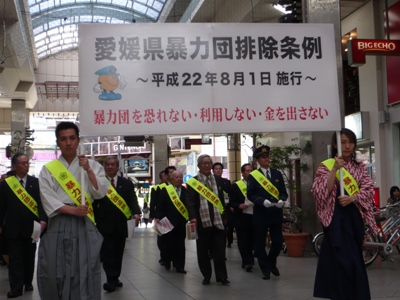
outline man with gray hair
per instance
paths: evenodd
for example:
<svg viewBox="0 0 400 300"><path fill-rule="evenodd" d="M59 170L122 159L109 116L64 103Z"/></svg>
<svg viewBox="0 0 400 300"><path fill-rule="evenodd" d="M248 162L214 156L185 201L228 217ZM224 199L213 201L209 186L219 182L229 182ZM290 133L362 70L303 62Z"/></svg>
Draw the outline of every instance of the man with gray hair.
<svg viewBox="0 0 400 300"><path fill-rule="evenodd" d="M197 161L199 170L198 175L187 181L187 192L186 199L190 222L195 223L197 227L198 237L196 241L198 264L201 272L204 278L202 284L209 285L212 273L211 263L209 257L209 251L213 254L214 267L215 271L216 281L224 285L229 285L225 260L225 239L226 237L224 225L224 211L225 207L224 196L221 184L218 179L213 176L211 172L213 162L209 155L204 154L199 156Z"/></svg>
<svg viewBox="0 0 400 300"><path fill-rule="evenodd" d="M104 162L104 167L107 179L110 181L109 190L105 197L100 199L96 199L93 206L98 229L104 239L101 249L100 256L103 263L103 268L106 274L107 281L102 288L108 292L116 291L116 287L122 287L123 283L118 279L121 273L123 256L127 234L127 221L132 215L138 224L141 212L135 192L133 183L128 179L118 176L119 166L119 161L116 156L108 156Z"/></svg>

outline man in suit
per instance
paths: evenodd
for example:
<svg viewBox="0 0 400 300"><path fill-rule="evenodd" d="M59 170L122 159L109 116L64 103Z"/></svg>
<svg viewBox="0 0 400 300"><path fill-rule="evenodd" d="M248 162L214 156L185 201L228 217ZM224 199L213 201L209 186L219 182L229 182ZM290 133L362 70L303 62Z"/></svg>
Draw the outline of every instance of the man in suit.
<svg viewBox="0 0 400 300"><path fill-rule="evenodd" d="M192 178L186 183L187 187L186 199L190 222L195 223L197 227L198 237L196 241L198 264L201 272L204 278L202 284L206 285L210 284L212 269L209 255L210 251L213 255L214 266L216 281L224 285L229 285L225 259L225 239L226 237L224 225L224 217L223 212L225 208L223 189L211 172L213 162L209 155L205 154L199 156L197 161L199 170L198 175Z"/></svg>
<svg viewBox="0 0 400 300"><path fill-rule="evenodd" d="M279 271L276 266L277 260L281 250L283 241L282 229L283 215L282 207L288 196L282 175L278 170L270 168L270 147L264 145L254 150L253 157L261 167L257 170L253 171L248 177L247 198L254 203L253 221L255 230L255 250L260 268L262 272L264 280L270 280L270 273L276 276L280 275ZM265 248L267 234L269 230L271 241L271 248L268 255Z"/></svg>
<svg viewBox="0 0 400 300"><path fill-rule="evenodd" d="M103 268L106 274L107 282L103 284L103 289L109 292L115 291L117 286L122 288L123 284L119 279L121 272L123 256L127 234L127 221L132 214L137 224L139 222L141 212L135 192L133 183L128 179L118 176L119 164L119 160L114 156L108 156L104 163L104 168L106 173L106 177L110 180L110 185L109 190L105 197L101 199L96 199L93 206L98 230L102 235L104 239L101 249L100 256L103 263Z"/></svg>
<svg viewBox="0 0 400 300"><path fill-rule="evenodd" d="M228 206L229 200L229 193L231 189L232 185L230 180L222 177L223 171L223 164L219 162L215 162L217 163L214 163L212 168L214 177L219 181L222 187L224 194L224 199L226 206L227 204L227 209L225 213L227 217L227 221L225 225L227 238L227 247L231 249L231 245L233 242L233 235L234 227L232 217L233 217L231 213L229 205Z"/></svg>
<svg viewBox="0 0 400 300"><path fill-rule="evenodd" d="M34 270L36 247L36 243L32 242L32 234L34 226L34 221L39 223L42 231L46 228L47 218L42 206L40 196L38 179L28 175L29 169L29 161L27 156L21 153L17 153L11 158L12 166L15 171L15 176L11 176L2 181L0 187L0 196L0 232L2 232L6 240L9 257L9 279L11 291L7 293L7 298L14 298L23 294L23 288L25 285L25 291L33 291L32 281Z"/></svg>
<svg viewBox="0 0 400 300"><path fill-rule="evenodd" d="M153 188L152 191L150 203L150 223L154 219L156 215L156 211L161 191L168 184L170 174L176 170L176 167L172 166L168 166L164 171L160 172L159 176L160 178L160 184ZM160 256L159 263L164 266L164 262L161 256L161 248L162 250L161 240L159 236L157 234L157 246L160 252Z"/></svg>
<svg viewBox="0 0 400 300"><path fill-rule="evenodd" d="M183 174L178 171L174 171L170 176L170 185L162 189L156 212L156 222L157 222L166 216L174 227L171 231L165 234L160 237L162 246L161 255L165 267L168 271L171 266L171 260L178 273L186 274L185 265L185 250L186 224L188 220L188 214L186 206L186 188L182 186L183 180Z"/></svg>
<svg viewBox="0 0 400 300"><path fill-rule="evenodd" d="M233 184L229 196L229 205L233 210L233 223L236 230L238 247L242 260L242 267L249 273L253 269L254 261L254 254L253 256L254 245L253 210L254 204L247 199L247 188L248 176L253 170L250 164L246 163L241 166L241 171L243 179L238 181Z"/></svg>

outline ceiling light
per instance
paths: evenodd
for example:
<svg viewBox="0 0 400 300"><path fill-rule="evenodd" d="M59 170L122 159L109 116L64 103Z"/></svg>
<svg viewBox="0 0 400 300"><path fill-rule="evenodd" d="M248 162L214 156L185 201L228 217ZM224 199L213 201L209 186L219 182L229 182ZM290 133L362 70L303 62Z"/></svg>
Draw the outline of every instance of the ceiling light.
<svg viewBox="0 0 400 300"><path fill-rule="evenodd" d="M284 6L283 8L283 6L279 4L276 4L272 6L274 7L274 8L282 13L287 14L291 13L291 11L286 11Z"/></svg>

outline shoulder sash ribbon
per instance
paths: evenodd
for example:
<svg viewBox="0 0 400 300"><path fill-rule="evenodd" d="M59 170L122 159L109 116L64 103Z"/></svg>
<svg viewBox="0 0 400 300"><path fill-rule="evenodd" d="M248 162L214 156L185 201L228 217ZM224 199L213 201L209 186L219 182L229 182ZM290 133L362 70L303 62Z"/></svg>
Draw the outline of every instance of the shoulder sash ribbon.
<svg viewBox="0 0 400 300"><path fill-rule="evenodd" d="M187 181L186 184L193 188L194 190L217 208L221 215L223 213L224 209L222 204L218 196L212 191L208 188L202 183L193 177Z"/></svg>
<svg viewBox="0 0 400 300"><path fill-rule="evenodd" d="M118 193L112 185L110 183L109 189L107 193L107 197L126 217L128 219L132 216L130 209L126 202Z"/></svg>
<svg viewBox="0 0 400 300"><path fill-rule="evenodd" d="M353 176L344 168L343 169L343 178L344 188L350 197L356 194L360 191L357 183ZM333 168L335 161L333 158L325 160L321 163L325 166L331 171ZM339 181L340 179L340 172L339 169L336 173L336 177Z"/></svg>
<svg viewBox="0 0 400 300"><path fill-rule="evenodd" d="M63 164L58 160L54 160L44 165L47 168L67 194L73 201L77 206L81 205L80 199L81 197L81 185L77 180ZM95 224L94 214L92 204L89 196L85 191L85 203L88 207L87 217Z"/></svg>
<svg viewBox="0 0 400 300"><path fill-rule="evenodd" d="M179 197L178 192L177 194L176 190L173 185L168 185L166 188L166 190L172 202L181 215L188 221L189 219L189 215L186 207L182 202Z"/></svg>
<svg viewBox="0 0 400 300"><path fill-rule="evenodd" d="M255 170L250 173L262 187L272 196L276 199L279 200L280 192L262 172L258 170Z"/></svg>
<svg viewBox="0 0 400 300"><path fill-rule="evenodd" d="M39 218L38 206L36 201L35 200L26 190L20 183L15 176L11 176L5 179L7 183L16 196L35 216Z"/></svg>
<svg viewBox="0 0 400 300"><path fill-rule="evenodd" d="M245 198L247 194L247 187L246 183L242 180L240 180L236 182L237 185L244 196Z"/></svg>

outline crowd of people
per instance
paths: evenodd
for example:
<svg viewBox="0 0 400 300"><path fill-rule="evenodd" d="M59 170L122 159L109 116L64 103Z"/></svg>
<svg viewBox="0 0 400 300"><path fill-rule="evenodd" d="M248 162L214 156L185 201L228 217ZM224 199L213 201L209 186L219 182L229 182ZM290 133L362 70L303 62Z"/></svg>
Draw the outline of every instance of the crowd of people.
<svg viewBox="0 0 400 300"><path fill-rule="evenodd" d="M149 201L141 210L132 181L118 175L120 161L114 156L106 157L103 166L83 155L78 155L79 129L74 123L62 122L56 126L56 141L62 156L43 166L38 179L29 175L29 161L26 155L19 153L12 157L12 171L3 176L0 186L0 249L4 264L8 265L10 289L6 297L14 298L33 290L32 282L35 266L36 243L31 241L35 231L40 237L37 267L37 286L42 300L66 299L101 299L102 288L109 293L124 286L120 280L127 230L127 220L134 219L138 224L142 215L146 228L148 223L160 224L167 219L173 226L172 230L157 236L157 244L160 254L159 263L167 270L175 269L176 273L185 274L185 242L188 226L197 230L196 246L198 266L203 277L202 284L209 285L214 275L216 282L226 286L230 284L226 262L226 248L231 246L235 229L243 270L252 272L256 259L264 281L279 275L278 260L283 241L282 231L283 209L288 195L281 172L270 167L270 147L263 145L254 150L253 158L260 168L254 170L251 164L246 163L241 166L242 179L233 183L222 177L223 164L213 162L210 155L202 154L197 159L198 174L183 184L183 174L173 166L169 166L159 174L159 183L151 188ZM363 263L362 246L365 222L373 231L377 230L372 211L373 183L364 166L355 160L356 137L351 130L342 129L339 141L332 137L332 158L322 162L316 173L312 190L318 215L324 227L324 238L315 278L314 297L334 299L370 299L368 279ZM389 203L399 202L399 187L391 187ZM340 192L339 169L344 172L344 193ZM101 265L105 273L106 281L101 287ZM266 249L266 239L269 232L271 247Z"/></svg>

